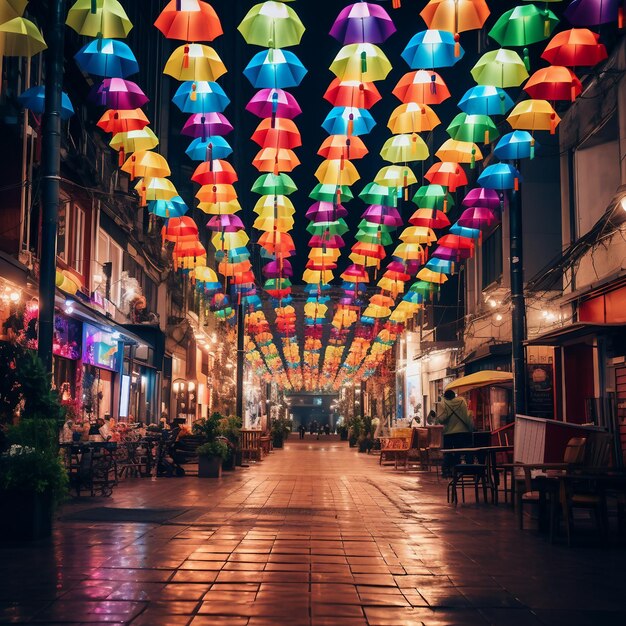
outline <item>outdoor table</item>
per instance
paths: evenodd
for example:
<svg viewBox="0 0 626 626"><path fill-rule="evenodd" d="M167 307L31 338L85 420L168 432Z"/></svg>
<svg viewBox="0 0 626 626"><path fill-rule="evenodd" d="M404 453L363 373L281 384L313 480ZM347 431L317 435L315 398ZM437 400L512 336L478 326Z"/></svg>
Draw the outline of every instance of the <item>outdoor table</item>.
<svg viewBox="0 0 626 626"><path fill-rule="evenodd" d="M116 442L93 441L89 442L78 442L64 443L59 446L65 453L65 460L71 485L76 491L78 497L84 489L90 492L91 496L99 495L108 496L112 494L112 488L116 483L114 451L118 448ZM113 478L110 477L113 471Z"/></svg>

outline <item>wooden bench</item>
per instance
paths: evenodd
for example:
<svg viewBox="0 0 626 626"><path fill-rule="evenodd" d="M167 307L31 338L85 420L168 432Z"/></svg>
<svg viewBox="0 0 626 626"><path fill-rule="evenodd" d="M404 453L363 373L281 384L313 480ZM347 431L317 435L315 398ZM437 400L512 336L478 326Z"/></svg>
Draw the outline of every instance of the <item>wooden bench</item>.
<svg viewBox="0 0 626 626"><path fill-rule="evenodd" d="M412 428L392 428L390 437L381 437L381 453L379 459L379 465L394 463L397 470L398 465L398 461L404 457L409 449L412 435Z"/></svg>
<svg viewBox="0 0 626 626"><path fill-rule="evenodd" d="M242 460L254 460L259 461L262 459L261 430L250 430L240 429L240 448L242 455Z"/></svg>

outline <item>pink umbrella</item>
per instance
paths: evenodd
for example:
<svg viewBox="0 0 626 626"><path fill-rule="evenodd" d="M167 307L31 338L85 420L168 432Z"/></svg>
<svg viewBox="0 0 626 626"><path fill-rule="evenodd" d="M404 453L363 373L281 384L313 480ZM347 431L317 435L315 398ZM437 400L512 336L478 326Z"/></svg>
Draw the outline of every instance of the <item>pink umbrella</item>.
<svg viewBox="0 0 626 626"><path fill-rule="evenodd" d="M457 261L468 258L472 256L473 250L468 248L462 249L452 248L439 245L434 251L431 256L441 259L452 261Z"/></svg>
<svg viewBox="0 0 626 626"><path fill-rule="evenodd" d="M480 207L494 210L499 208L501 203L500 196L497 191L478 187L469 191L462 202L462 205L466 207Z"/></svg>
<svg viewBox="0 0 626 626"><path fill-rule="evenodd" d="M222 215L217 215L211 218L207 223L207 228L212 231L219 232L235 232L245 228L242 221L238 216L230 214L226 214Z"/></svg>
<svg viewBox="0 0 626 626"><path fill-rule="evenodd" d="M288 92L279 88L266 88L258 91L246 105L246 110L260 118L280 117L292 119L298 116L302 111L295 98Z"/></svg>
<svg viewBox="0 0 626 626"><path fill-rule="evenodd" d="M308 246L312 248L344 248L345 243L342 237L338 235L331 235L326 237L319 235L313 235L310 240Z"/></svg>
<svg viewBox="0 0 626 626"><path fill-rule="evenodd" d="M216 112L211 112L207 113L197 113L190 116L181 131L181 134L195 138L202 137L203 141L208 136L224 136L233 131L233 127L224 114Z"/></svg>
<svg viewBox="0 0 626 626"><path fill-rule="evenodd" d="M385 226L396 227L402 226L403 222L397 208L380 205L370 205L361 216L369 222L380 224Z"/></svg>
<svg viewBox="0 0 626 626"><path fill-rule="evenodd" d="M111 109L127 110L139 108L146 104L149 100L141 89L136 83L119 78L106 78L98 85L94 85L91 90L88 97L91 101L98 105L107 107Z"/></svg>
<svg viewBox="0 0 626 626"><path fill-rule="evenodd" d="M483 229L489 227L498 221L494 213L488 208L480 206L476 206L467 209L463 212L458 220L458 224L463 227L475 229Z"/></svg>
<svg viewBox="0 0 626 626"><path fill-rule="evenodd" d="M313 204L306 212L306 218L312 221L334 221L348 215L348 211L340 204L336 205L331 202L321 201Z"/></svg>
<svg viewBox="0 0 626 626"><path fill-rule="evenodd" d="M285 258L282 262L282 270L281 267L281 263L277 261L271 261L264 266L262 270L263 274L268 278L290 277L293 276L293 270L290 261Z"/></svg>

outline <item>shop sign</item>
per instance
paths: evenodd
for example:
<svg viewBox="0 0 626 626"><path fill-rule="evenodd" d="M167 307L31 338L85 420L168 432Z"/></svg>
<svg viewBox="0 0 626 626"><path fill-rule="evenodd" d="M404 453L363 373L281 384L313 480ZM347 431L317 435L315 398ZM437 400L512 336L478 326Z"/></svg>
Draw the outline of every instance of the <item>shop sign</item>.
<svg viewBox="0 0 626 626"><path fill-rule="evenodd" d="M113 338L113 333L101 329L86 323L83 323L83 363L114 371L118 370L117 361L119 346L118 341Z"/></svg>
<svg viewBox="0 0 626 626"><path fill-rule="evenodd" d="M527 408L529 415L537 417L550 418L554 418L554 372L552 363L531 363L527 365L527 384L528 404Z"/></svg>

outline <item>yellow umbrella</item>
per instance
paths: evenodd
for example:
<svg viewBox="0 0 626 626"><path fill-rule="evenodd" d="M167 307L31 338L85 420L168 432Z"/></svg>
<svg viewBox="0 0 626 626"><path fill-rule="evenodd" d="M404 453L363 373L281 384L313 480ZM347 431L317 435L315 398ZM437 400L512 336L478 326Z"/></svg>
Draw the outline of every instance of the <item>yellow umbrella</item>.
<svg viewBox="0 0 626 626"><path fill-rule="evenodd" d="M234 214L241 210L242 208L238 200L234 199L229 201L219 202L200 202L197 207L206 214L215 215L225 215Z"/></svg>
<svg viewBox="0 0 626 626"><path fill-rule="evenodd" d="M175 196L179 195L174 185L169 179L161 177L147 177L139 180L134 189L139 193L142 203L142 207L147 201L158 200L169 200Z"/></svg>
<svg viewBox="0 0 626 626"><path fill-rule="evenodd" d="M295 214L295 208L289 197L282 195L263 195L256 203L253 210L260 216L273 215L275 210L275 208L278 216L287 216Z"/></svg>
<svg viewBox="0 0 626 626"><path fill-rule="evenodd" d="M389 118L388 127L394 134L423 132L432 130L441 123L438 117L431 107L427 105L410 102L396 107Z"/></svg>
<svg viewBox="0 0 626 626"><path fill-rule="evenodd" d="M112 148L120 153L120 160L124 159L124 154L142 151L150 150L156 147L159 143L158 138L150 128L146 127L144 129L121 132L114 135L109 144Z"/></svg>
<svg viewBox="0 0 626 626"><path fill-rule="evenodd" d="M482 153L477 145L472 142L468 142L458 141L450 138L444 142L434 155L442 161L446 161L460 163L474 163L483 159Z"/></svg>
<svg viewBox="0 0 626 626"><path fill-rule="evenodd" d="M28 0L1 0L0 5L0 25L16 17L21 17L25 10Z"/></svg>
<svg viewBox="0 0 626 626"><path fill-rule="evenodd" d="M394 279L385 277L383 277L377 282L378 287L393 294L394 298L399 294L404 292L405 282L401 280Z"/></svg>
<svg viewBox="0 0 626 626"><path fill-rule="evenodd" d="M303 281L309 284L327 284L334 279L332 270L317 270L305 269L302 276Z"/></svg>
<svg viewBox="0 0 626 626"><path fill-rule="evenodd" d="M408 166L392 165L381 168L375 177L374 182L382 186L389 187L406 187L409 185L418 183L417 182L416 176Z"/></svg>
<svg viewBox="0 0 626 626"><path fill-rule="evenodd" d="M260 231L270 232L274 230L286 232L292 229L294 225L294 221L293 217L281 217L265 216L263 217L259 217L253 222L253 227Z"/></svg>
<svg viewBox="0 0 626 626"><path fill-rule="evenodd" d="M404 163L414 161L421 161L426 160L429 156L429 151L428 147L422 138L416 133L410 134L402 134L396 135L388 139L383 146L380 153L383 159L392 163Z"/></svg>
<svg viewBox="0 0 626 626"><path fill-rule="evenodd" d="M210 185L202 185L195 196L202 202L211 203L228 202L237 199L238 196L233 184L221 184Z"/></svg>
<svg viewBox="0 0 626 626"><path fill-rule="evenodd" d="M338 53L329 68L340 80L357 80L364 82L383 80L392 69L391 64L383 52L378 46L368 43L355 43L344 46Z"/></svg>
<svg viewBox="0 0 626 626"><path fill-rule="evenodd" d="M80 34L88 37L125 38L133 27L122 5L116 0L77 0L68 12L66 24Z"/></svg>
<svg viewBox="0 0 626 626"><path fill-rule="evenodd" d="M437 284L442 284L446 282L448 278L445 274L433 271L428 268L424 267L418 273L416 279Z"/></svg>
<svg viewBox="0 0 626 626"><path fill-rule="evenodd" d="M350 260L357 265L361 265L365 267L375 267L379 266L379 259L372 257L353 252L349 256Z"/></svg>
<svg viewBox="0 0 626 626"><path fill-rule="evenodd" d="M341 250L337 248L312 248L309 253L309 259L317 263L328 262L335 262L339 257L341 253Z"/></svg>
<svg viewBox="0 0 626 626"><path fill-rule="evenodd" d="M246 246L249 241L249 236L242 230L234 232L218 232L211 236L211 242L216 249L221 250L229 250L235 248Z"/></svg>
<svg viewBox="0 0 626 626"><path fill-rule="evenodd" d="M137 177L162 177L171 175L171 171L167 162L163 156L157 153L150 151L140 151L132 154L123 165L121 169L130 174L131 180Z"/></svg>
<svg viewBox="0 0 626 626"><path fill-rule="evenodd" d="M339 185L353 185L360 177L356 168L348 159L333 159L323 161L316 171L314 175L322 184Z"/></svg>
<svg viewBox="0 0 626 626"><path fill-rule="evenodd" d="M520 102L516 105L507 118L507 121L513 129L534 131L539 130L549 130L551 134L554 134L556 127L561 120L550 103L545 100L536 100L532 99Z"/></svg>
<svg viewBox="0 0 626 626"><path fill-rule="evenodd" d="M498 386L511 387L513 383L513 374L509 372L494 370L483 370L457 379L447 385L446 390L453 390L459 393L465 393L474 389L489 386Z"/></svg>
<svg viewBox="0 0 626 626"><path fill-rule="evenodd" d="M409 243L424 244L429 245L437 240L437 236L431 228L420 226L412 226L404 229L399 238L402 242Z"/></svg>
<svg viewBox="0 0 626 626"><path fill-rule="evenodd" d="M0 36L4 37L3 55L13 57L31 57L41 52L47 48L46 44L41 33L35 24L29 20L22 17L16 17L0 25Z"/></svg>
<svg viewBox="0 0 626 626"><path fill-rule="evenodd" d="M208 45L191 43L183 45L174 50L167 62L164 71L164 73L169 75L180 81L209 81L214 82L227 71L217 52Z"/></svg>

